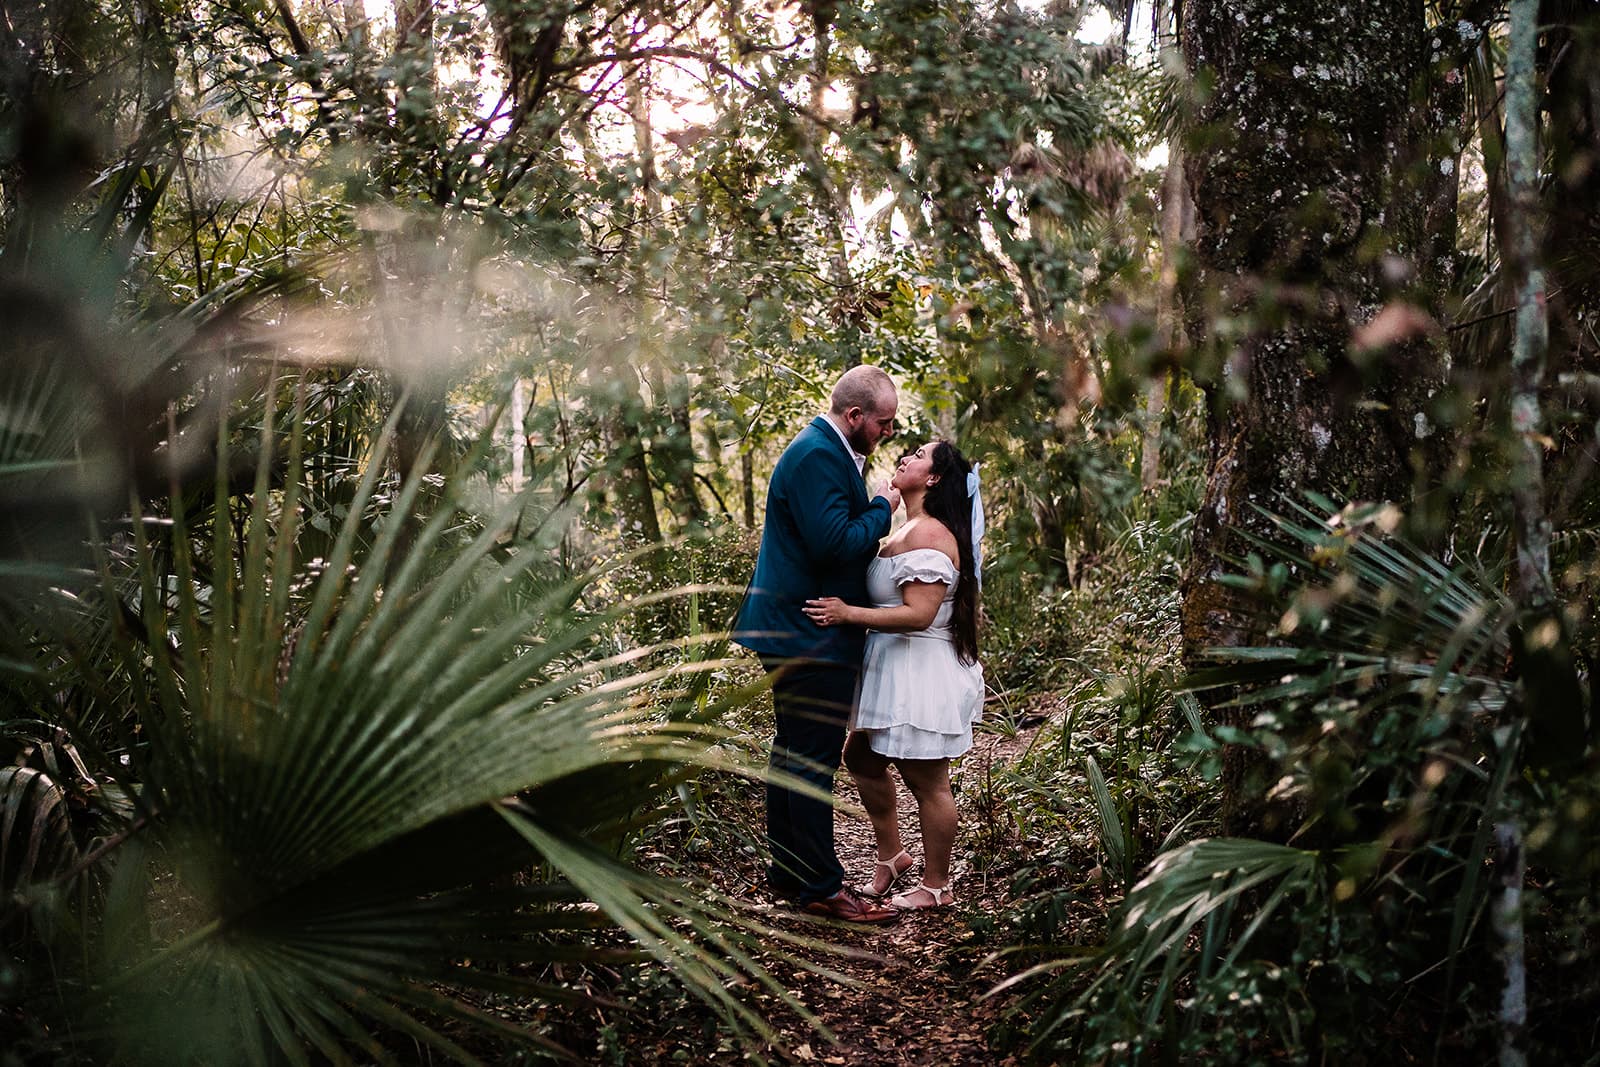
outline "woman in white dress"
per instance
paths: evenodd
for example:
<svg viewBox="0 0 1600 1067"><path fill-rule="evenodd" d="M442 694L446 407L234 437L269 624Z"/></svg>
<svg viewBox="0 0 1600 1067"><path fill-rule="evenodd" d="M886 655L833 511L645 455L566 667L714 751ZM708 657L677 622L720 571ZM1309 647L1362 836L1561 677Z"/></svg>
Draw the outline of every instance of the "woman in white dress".
<svg viewBox="0 0 1600 1067"><path fill-rule="evenodd" d="M892 896L890 904L903 909L941 908L955 902L950 884L950 857L957 826L957 811L949 780L949 761L971 748L973 723L980 720L985 686L977 655L979 562L975 549L974 524L982 531L975 470L952 444L934 440L902 458L891 484L901 492L907 520L887 538L866 574L871 607L853 606L833 597L808 601L806 612L818 625L857 625L869 628L858 711L843 757L874 827L878 858L870 884L860 890L864 895L885 896L915 864L900 840L895 785L888 772L892 763L917 801L924 853L922 880L912 890Z"/></svg>

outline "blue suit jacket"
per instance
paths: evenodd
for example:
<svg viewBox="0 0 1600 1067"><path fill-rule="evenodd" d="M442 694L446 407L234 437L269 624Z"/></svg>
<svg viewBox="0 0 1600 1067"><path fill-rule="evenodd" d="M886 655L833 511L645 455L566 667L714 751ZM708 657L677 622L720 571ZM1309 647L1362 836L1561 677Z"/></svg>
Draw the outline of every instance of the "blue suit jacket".
<svg viewBox="0 0 1600 1067"><path fill-rule="evenodd" d="M864 654L865 632L856 626L818 627L802 611L806 599L833 595L853 604L866 604L865 572L892 520L889 502L882 497L870 498L847 447L823 416L818 416L788 446L771 474L766 504L765 521L755 572L734 626L734 640L761 655L788 658L807 658L858 664Z"/></svg>

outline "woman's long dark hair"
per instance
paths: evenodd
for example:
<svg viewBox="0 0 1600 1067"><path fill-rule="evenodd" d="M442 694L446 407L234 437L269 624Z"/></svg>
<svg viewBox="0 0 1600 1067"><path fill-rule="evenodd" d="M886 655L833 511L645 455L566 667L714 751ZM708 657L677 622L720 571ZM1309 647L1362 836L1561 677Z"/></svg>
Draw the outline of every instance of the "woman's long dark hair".
<svg viewBox="0 0 1600 1067"><path fill-rule="evenodd" d="M967 488L968 476L973 467L953 444L941 440L934 443L931 454L931 474L939 476L938 482L929 488L924 499L924 512L946 526L955 537L958 547L960 577L953 605L952 625L956 652L962 662L970 664L977 661L977 643L979 587L971 528L972 500Z"/></svg>

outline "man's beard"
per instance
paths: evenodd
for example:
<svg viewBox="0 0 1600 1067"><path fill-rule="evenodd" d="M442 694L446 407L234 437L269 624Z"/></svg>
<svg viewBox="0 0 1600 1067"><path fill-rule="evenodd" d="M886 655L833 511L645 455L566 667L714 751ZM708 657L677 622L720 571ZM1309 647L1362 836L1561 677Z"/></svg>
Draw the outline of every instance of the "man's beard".
<svg viewBox="0 0 1600 1067"><path fill-rule="evenodd" d="M860 455L869 456L873 448L873 442L867 439L865 426L852 430L847 436L847 440L853 450Z"/></svg>

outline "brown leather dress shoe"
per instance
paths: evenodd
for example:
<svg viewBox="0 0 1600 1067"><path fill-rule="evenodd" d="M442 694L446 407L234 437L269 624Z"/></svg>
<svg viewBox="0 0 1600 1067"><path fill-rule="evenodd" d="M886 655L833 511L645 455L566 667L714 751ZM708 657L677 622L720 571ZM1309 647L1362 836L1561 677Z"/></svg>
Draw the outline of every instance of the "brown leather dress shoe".
<svg viewBox="0 0 1600 1067"><path fill-rule="evenodd" d="M832 896L807 903L802 910L806 913L838 921L865 924L882 924L894 922L901 916L897 909L880 905L864 898L848 887L844 887Z"/></svg>

